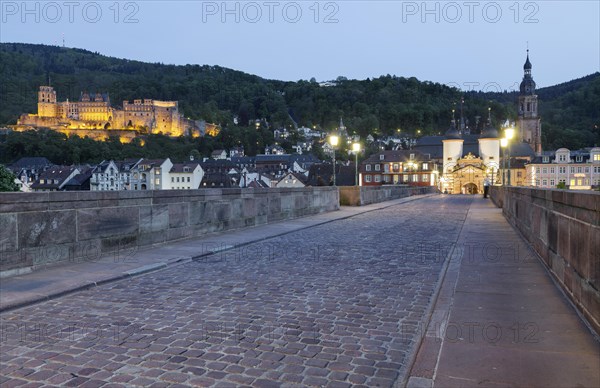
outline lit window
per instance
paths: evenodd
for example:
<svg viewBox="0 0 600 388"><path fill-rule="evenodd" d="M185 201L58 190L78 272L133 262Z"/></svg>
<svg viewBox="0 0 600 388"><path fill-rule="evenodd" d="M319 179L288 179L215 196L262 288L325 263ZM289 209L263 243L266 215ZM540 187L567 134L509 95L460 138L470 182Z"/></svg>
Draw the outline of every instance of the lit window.
<svg viewBox="0 0 600 388"><path fill-rule="evenodd" d="M428 170L428 163L423 163L422 168L424 170Z"/></svg>

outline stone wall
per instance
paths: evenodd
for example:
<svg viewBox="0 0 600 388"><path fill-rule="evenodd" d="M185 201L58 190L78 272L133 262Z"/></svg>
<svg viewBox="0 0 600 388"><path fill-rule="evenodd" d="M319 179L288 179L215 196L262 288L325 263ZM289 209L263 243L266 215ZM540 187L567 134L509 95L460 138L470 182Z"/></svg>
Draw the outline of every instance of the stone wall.
<svg viewBox="0 0 600 388"><path fill-rule="evenodd" d="M375 203L416 195L428 194L438 192L437 187L433 186L416 187L406 186L364 186L360 187L354 186L345 186L339 187L340 193L340 204L344 206L360 206Z"/></svg>
<svg viewBox="0 0 600 388"><path fill-rule="evenodd" d="M257 225L340 209L338 190L332 187L312 187L307 188L227 189L89 192L0 193L0 272L3 276L27 271L43 265L74 260L92 260L115 252L194 237L208 233Z"/></svg>
<svg viewBox="0 0 600 388"><path fill-rule="evenodd" d="M528 240L567 294L599 334L600 332L600 193L596 192L516 187L491 187L491 198L497 206L502 207L505 217L520 230L524 237Z"/></svg>

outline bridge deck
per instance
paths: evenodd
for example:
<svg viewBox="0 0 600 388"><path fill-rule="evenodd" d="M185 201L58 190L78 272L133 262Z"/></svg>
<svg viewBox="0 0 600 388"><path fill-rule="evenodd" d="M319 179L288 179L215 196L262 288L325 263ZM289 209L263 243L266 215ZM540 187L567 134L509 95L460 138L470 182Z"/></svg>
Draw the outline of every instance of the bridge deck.
<svg viewBox="0 0 600 388"><path fill-rule="evenodd" d="M119 255L1 280L2 361L0 383L4 387L30 384L100 386L348 386L353 385L376 386L410 385L415 386L599 386L599 345L520 238L488 201L469 196L431 196L420 199L406 199L227 233L139 252L123 251ZM26 306L32 302L96 282L102 285ZM142 276L128 276L152 270Z"/></svg>

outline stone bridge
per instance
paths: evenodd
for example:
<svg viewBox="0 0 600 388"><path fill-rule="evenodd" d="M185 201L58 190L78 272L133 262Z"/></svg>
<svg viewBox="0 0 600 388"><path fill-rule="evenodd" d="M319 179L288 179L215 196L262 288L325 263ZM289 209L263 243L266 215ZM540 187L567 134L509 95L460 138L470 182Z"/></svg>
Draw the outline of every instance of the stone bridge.
<svg viewBox="0 0 600 388"><path fill-rule="evenodd" d="M2 359L0 379L1 386L164 387L204 386L303 387L373 387L564 386L596 387L600 385L600 346L594 330L598 300L591 300L583 317L551 274L527 241L504 218L502 210L478 196L428 194L261 224L253 227L193 237L156 246L126 247L102 256L83 256L51 267L2 279L0 310ZM597 277L580 277L591 285ZM589 273L598 270L597 258ZM597 228L590 238L598 238Z"/></svg>

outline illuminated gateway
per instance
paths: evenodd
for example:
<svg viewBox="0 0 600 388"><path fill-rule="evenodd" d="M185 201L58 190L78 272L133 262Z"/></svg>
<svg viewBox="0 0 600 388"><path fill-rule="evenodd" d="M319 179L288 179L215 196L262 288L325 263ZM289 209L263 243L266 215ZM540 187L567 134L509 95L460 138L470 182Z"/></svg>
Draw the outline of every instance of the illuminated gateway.
<svg viewBox="0 0 600 388"><path fill-rule="evenodd" d="M52 86L40 86L38 94L38 114L22 114L17 123L16 130L23 130L42 127L53 129L69 135L74 134L95 138L104 139L114 134L130 140L138 134L156 134L161 133L173 137L186 135L195 137L202 136L206 134L214 136L219 132L217 126L200 121L193 120L183 117L179 110L178 101L163 101L147 99L137 99L132 102L124 101L122 109L116 109L111 106L108 94L94 93L96 94L81 93L80 101L74 102L69 101L57 102L57 94Z"/></svg>

